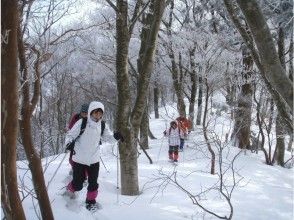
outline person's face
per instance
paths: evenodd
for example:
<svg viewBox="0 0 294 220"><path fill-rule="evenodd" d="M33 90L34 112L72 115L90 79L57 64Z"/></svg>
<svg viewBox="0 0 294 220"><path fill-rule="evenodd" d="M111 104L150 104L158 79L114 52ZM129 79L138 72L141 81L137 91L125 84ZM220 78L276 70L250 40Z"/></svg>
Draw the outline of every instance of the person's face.
<svg viewBox="0 0 294 220"><path fill-rule="evenodd" d="M98 120L102 118L103 114L102 110L100 109L96 109L94 110L93 110L91 114L94 118Z"/></svg>
<svg viewBox="0 0 294 220"><path fill-rule="evenodd" d="M87 112L82 112L80 113L82 118L86 118L87 116Z"/></svg>

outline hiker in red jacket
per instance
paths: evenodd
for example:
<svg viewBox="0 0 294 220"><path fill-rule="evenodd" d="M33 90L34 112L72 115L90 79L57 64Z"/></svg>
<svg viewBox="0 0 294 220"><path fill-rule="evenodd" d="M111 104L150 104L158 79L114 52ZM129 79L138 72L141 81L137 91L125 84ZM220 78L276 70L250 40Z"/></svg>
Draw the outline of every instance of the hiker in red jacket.
<svg viewBox="0 0 294 220"><path fill-rule="evenodd" d="M183 151L184 144L185 142L185 138L186 140L189 132L190 123L189 120L182 116L181 116L176 119L176 120L178 124L179 128L182 132L182 134L180 138L180 143L179 150L182 151Z"/></svg>

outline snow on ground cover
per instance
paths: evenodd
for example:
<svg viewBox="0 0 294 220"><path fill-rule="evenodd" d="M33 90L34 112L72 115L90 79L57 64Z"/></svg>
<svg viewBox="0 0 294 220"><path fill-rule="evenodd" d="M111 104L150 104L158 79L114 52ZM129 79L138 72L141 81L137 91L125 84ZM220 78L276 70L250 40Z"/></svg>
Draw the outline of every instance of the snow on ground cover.
<svg viewBox="0 0 294 220"><path fill-rule="evenodd" d="M178 165L174 165L168 161L168 149L167 140L162 134L171 120L176 119L175 107L160 108L161 119L150 118L150 127L157 139L150 141L150 148L148 152L154 162L151 165L142 151L138 159L138 169L141 194L137 196L122 196L117 188L117 161L116 154L117 148L116 144L105 143L102 147L101 154L107 169L101 163L100 167L98 200L103 208L93 215L83 207L86 193L86 186L78 194L77 203L72 210L65 207L66 202L61 195L65 186L70 179L68 174L70 169L68 162L68 154L65 158L60 168L50 184L48 190L54 214L56 220L70 219L75 220L106 219L113 220L122 219L135 220L139 219L144 220L152 220L209 219L218 219L206 213L203 213L201 209L194 205L186 194L173 184L164 178L176 172L178 182L194 195L218 182L218 175L209 175L210 167L210 160L205 155L209 155L201 133L201 128L197 127L190 135L184 151L180 153ZM234 209L233 219L240 220L289 220L293 219L293 169L287 169L276 166L265 166L262 152L255 154L242 152L237 158L235 167L243 178L240 184L233 193L232 202ZM228 205L214 192L209 192L202 202L209 208L221 215L228 214ZM45 172L45 177L47 182L52 178L64 155L63 153L50 163ZM23 202L27 219L33 220L37 219L31 197L27 197ZM227 146L224 151L225 161L229 162L239 151L235 148ZM20 167L25 167L23 162L19 161L18 174L20 178L27 172ZM31 180L27 173L24 179L27 190L32 189ZM218 128L214 132L220 132L224 131L222 124L226 124L226 121L217 121ZM42 161L47 162L56 157L51 157ZM227 176L228 180L232 180L232 176ZM216 170L218 171L218 164Z"/></svg>

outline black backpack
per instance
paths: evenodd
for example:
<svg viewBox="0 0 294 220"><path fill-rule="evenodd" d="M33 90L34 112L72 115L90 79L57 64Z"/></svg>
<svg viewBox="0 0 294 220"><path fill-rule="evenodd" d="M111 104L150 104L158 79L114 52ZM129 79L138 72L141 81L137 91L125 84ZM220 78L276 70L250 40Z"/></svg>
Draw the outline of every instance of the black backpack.
<svg viewBox="0 0 294 220"><path fill-rule="evenodd" d="M87 122L87 118L82 118L82 122L79 135L70 143L68 145L67 143L66 150L68 150L72 152L74 151L74 146L76 141L83 133L86 127ZM101 123L101 136L103 135L105 128L105 121L102 120ZM103 144L102 143L100 138L99 145Z"/></svg>

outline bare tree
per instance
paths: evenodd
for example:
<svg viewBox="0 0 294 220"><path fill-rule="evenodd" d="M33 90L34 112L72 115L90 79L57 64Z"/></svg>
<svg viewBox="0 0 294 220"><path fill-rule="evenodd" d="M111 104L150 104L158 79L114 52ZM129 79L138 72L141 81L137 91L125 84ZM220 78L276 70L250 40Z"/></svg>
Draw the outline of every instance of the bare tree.
<svg viewBox="0 0 294 220"><path fill-rule="evenodd" d="M1 17L1 90L1 120L2 118L1 128L2 132L1 137L2 141L1 154L1 202L5 218L10 220L17 219L21 220L26 219L18 191L18 186L16 164L16 146L18 130L18 73L17 68L18 64L17 57L17 30L19 22L19 19L16 0L3 0L1 3L2 12Z"/></svg>
<svg viewBox="0 0 294 220"><path fill-rule="evenodd" d="M291 82L288 78L285 71L280 62L270 31L262 13L258 4L255 0L250 0L246 1L236 0L241 9L250 28L252 34L260 56L260 60L267 74L266 76L272 86L276 89L292 111L293 103L293 87ZM290 89L285 90L285 87Z"/></svg>
<svg viewBox="0 0 294 220"><path fill-rule="evenodd" d="M242 9L251 32L253 36L254 43L250 36L242 25L236 12L237 10L232 1L224 0L225 5L230 16L247 46L250 49L252 57L260 72L259 72L267 88L277 104L277 107L282 115L283 119L286 124L288 129L292 131L293 127L291 120L292 108L293 89L290 80L287 78L278 58L272 38L271 34L258 5L254 0L244 2L238 1L238 3ZM284 90L285 86L290 88L286 91ZM257 46L257 49L255 48L254 41Z"/></svg>
<svg viewBox="0 0 294 220"><path fill-rule="evenodd" d="M243 59L241 76L242 80L241 81L242 83L239 95L238 96L236 112L234 115L235 119L235 123L234 130L232 136L237 146L242 149L249 149L250 145L250 133L251 123L252 101L252 79L253 61L249 51L247 47L243 44L242 53Z"/></svg>
<svg viewBox="0 0 294 220"><path fill-rule="evenodd" d="M137 1L132 18L129 23L128 18L128 2L121 0L117 0L116 6L109 1L110 5L115 9L117 15L116 20L116 39L117 43L116 66L118 97L118 105L116 123L116 129L122 132L125 140L123 143L119 142L121 175L121 193L124 195L135 195L139 194L137 155L137 138L143 113L145 109L146 99L147 98L149 82L156 48L157 36L163 12L166 5L165 1L155 0L150 3L150 9L153 13L153 18L150 23L150 28L146 44L146 48L144 52L144 59L142 59L142 72L139 72L137 96L136 97L134 108L132 110L131 101L131 94L129 82L128 65L128 54L130 38L136 21L141 14L140 9L144 10L148 5L141 7L143 0Z"/></svg>
<svg viewBox="0 0 294 220"><path fill-rule="evenodd" d="M154 181L158 181L161 183L158 187L158 191L167 187L168 184L173 184L178 187L178 189L185 193L192 202L195 205L201 209L205 212L211 215L220 219L224 219L228 220L233 219L234 210L232 201L231 199L233 195L234 190L238 187L243 180L243 178L238 172L235 163L239 156L242 151L241 150L233 156L227 156L231 153L227 144L223 143L218 135L214 132L208 131L211 138L210 143L214 145L217 149L217 155L218 167L217 172L218 180L212 185L207 187L203 191L202 186L199 193L192 192L192 190L184 186L180 182L185 178L189 178L190 174L184 177L178 177L176 167L172 173L168 174L160 170L158 178ZM202 200L207 200L207 195L212 192L220 197L221 201L226 203L228 207L228 211L227 214L220 214L215 210L206 206ZM191 171L191 174L195 172L196 171ZM233 178L228 178L229 175Z"/></svg>
<svg viewBox="0 0 294 220"><path fill-rule="evenodd" d="M285 140L284 136L285 132L283 128L284 127L283 124L282 116L278 113L277 117L276 118L276 152L275 159L277 160L277 164L283 166L284 166L285 145ZM278 33L278 54L281 64L285 71L286 71L285 57L285 42L284 44L285 38L285 34L284 29L281 23L279 24Z"/></svg>
<svg viewBox="0 0 294 220"><path fill-rule="evenodd" d="M180 67L181 53L179 52L178 60L179 58L179 64L177 64L176 54L173 41L172 42L173 32L172 28L174 17L174 9L175 3L174 5L174 0L171 0L168 21L163 23L164 24L166 28L168 39L164 44L171 62L171 67L168 67L168 68L172 75L173 83L174 88L177 100L177 109L180 116L186 117L185 105L184 101L183 84L183 76L180 70Z"/></svg>

